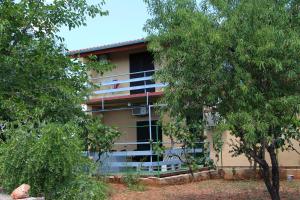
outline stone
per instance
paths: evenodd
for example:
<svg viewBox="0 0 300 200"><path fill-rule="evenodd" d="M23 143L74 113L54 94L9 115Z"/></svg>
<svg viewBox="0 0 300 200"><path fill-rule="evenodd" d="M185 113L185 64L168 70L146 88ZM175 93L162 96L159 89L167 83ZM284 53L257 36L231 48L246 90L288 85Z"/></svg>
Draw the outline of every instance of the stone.
<svg viewBox="0 0 300 200"><path fill-rule="evenodd" d="M228 169L224 170L224 177L223 175L224 180L234 180L235 178L235 174L231 171L233 170L226 170Z"/></svg>
<svg viewBox="0 0 300 200"><path fill-rule="evenodd" d="M8 195L1 193L0 194L0 200L11 200L12 198Z"/></svg>
<svg viewBox="0 0 300 200"><path fill-rule="evenodd" d="M209 171L210 179L218 179L222 178L222 174L221 176L218 171L214 170L211 170Z"/></svg>
<svg viewBox="0 0 300 200"><path fill-rule="evenodd" d="M147 178L139 178L140 183L144 185L153 186L158 186L161 184L158 184L158 178L154 178L151 177Z"/></svg>
<svg viewBox="0 0 300 200"><path fill-rule="evenodd" d="M220 178L224 178L225 174L225 173L224 169L220 168L222 169L218 169L218 171L217 171L220 177Z"/></svg>
<svg viewBox="0 0 300 200"><path fill-rule="evenodd" d="M209 171L203 171L201 172L195 173L195 181L199 181L208 180L210 177Z"/></svg>
<svg viewBox="0 0 300 200"><path fill-rule="evenodd" d="M21 199L28 198L29 196L30 185L26 184L22 184L22 185L15 189L11 194L12 199Z"/></svg>

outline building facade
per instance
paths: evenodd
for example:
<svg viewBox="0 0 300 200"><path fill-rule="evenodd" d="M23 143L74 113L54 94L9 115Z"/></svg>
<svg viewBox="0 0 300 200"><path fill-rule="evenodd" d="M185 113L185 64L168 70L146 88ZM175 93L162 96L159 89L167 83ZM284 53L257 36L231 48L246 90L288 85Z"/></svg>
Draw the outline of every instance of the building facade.
<svg viewBox="0 0 300 200"><path fill-rule="evenodd" d="M157 104L158 100L163 96L163 88L168 84L154 81L153 77L160 67L154 64L153 56L147 50L147 42L143 39L85 49L70 51L69 56L78 57L84 62L89 55L96 55L99 60L106 60L114 64L115 68L101 75L94 72L90 72L90 77L91 81L99 86L90 96L86 103L88 112L95 116L101 116L102 123L111 126L117 127L122 134L115 144L109 155L106 155L106 160L107 166L101 170L116 171L122 171L123 168L140 169L147 171L157 171L161 172L170 170L174 170L182 168L182 163L179 158L183 153L179 143L176 147L171 145L171 141L163 134L162 129L158 122L159 118L157 111L161 105ZM218 166L229 167L247 167L252 164L245 156L233 157L229 154L231 137L229 133L225 132L223 136L224 145L221 157L217 160L212 145L212 131L206 130L208 140L201 142L208 144L210 151L210 158L213 159ZM281 166L290 167L300 167L300 156L295 152L283 152L279 154L279 162ZM167 147L163 155L156 155L153 149L153 145L157 143ZM199 147L188 152L200 153L203 149Z"/></svg>

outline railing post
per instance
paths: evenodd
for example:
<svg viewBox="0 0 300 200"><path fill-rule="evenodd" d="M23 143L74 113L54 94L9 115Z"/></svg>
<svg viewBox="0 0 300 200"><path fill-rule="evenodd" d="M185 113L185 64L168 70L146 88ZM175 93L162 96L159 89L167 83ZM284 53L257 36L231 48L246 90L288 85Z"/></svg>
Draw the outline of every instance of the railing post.
<svg viewBox="0 0 300 200"><path fill-rule="evenodd" d="M102 95L102 110L106 109L104 107L104 99Z"/></svg>
<svg viewBox="0 0 300 200"><path fill-rule="evenodd" d="M144 77L146 77L146 71L144 71L143 75L144 73ZM144 80L144 86L146 86L146 80ZM147 89L144 89L144 93L148 92L147 91Z"/></svg>
<svg viewBox="0 0 300 200"><path fill-rule="evenodd" d="M160 161L160 157L159 159L160 155L158 154L156 154L157 160L157 172L158 178L160 176L161 166ZM155 128L156 126L156 141L157 143L155 143L159 145L160 141L161 142L160 140L158 144L158 140L158 125L156 124Z"/></svg>
<svg viewBox="0 0 300 200"><path fill-rule="evenodd" d="M154 170L152 168L153 161L152 156L153 155L152 148L153 150L151 142L152 140L152 121L151 116L152 118L151 113L151 105L149 105L148 108L149 109L148 116L149 124L148 122L149 126L149 136L150 146L150 150L151 154L150 159L151 166L149 167L149 171L150 171Z"/></svg>
<svg viewBox="0 0 300 200"><path fill-rule="evenodd" d="M147 92L146 95L147 107L149 104L149 92Z"/></svg>

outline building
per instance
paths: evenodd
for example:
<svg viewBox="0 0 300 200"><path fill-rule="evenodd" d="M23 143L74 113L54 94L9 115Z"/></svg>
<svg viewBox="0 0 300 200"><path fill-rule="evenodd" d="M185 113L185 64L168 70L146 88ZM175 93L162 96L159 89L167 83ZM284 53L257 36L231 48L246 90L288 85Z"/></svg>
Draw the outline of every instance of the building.
<svg viewBox="0 0 300 200"><path fill-rule="evenodd" d="M101 158L106 161L101 170L109 172L118 172L130 169L135 170L161 173L171 170L179 170L185 168L180 159L185 152L180 148L180 144L172 145L172 141L163 135L161 126L158 124L159 116L154 108L164 105L157 105L158 100L163 94L163 89L167 84L153 81L153 75L159 70L159 66L155 65L152 56L147 50L147 42L143 39L135 40L108 45L72 51L68 54L72 56L77 56L84 61L89 55L96 55L99 60L108 60L116 66L113 70L107 72L101 76L94 72L90 72L90 78L94 83L99 85L99 88L92 94L86 103L88 110L93 115L101 115L103 124L117 127L122 133L121 137L116 142L112 151ZM235 157L231 157L229 143L231 137L229 133L224 133L223 138L225 142L223 146L222 158L217 161L212 146L212 132L207 131L208 141L210 152L210 158L215 160L218 166L231 167L247 167L251 164L245 156ZM294 152L284 152L279 154L279 161L281 166L294 167L300 166L300 156ZM162 155L157 155L153 150L153 145L159 143L167 148ZM189 153L201 154L202 148L198 148L185 150ZM204 142L198 146L204 147Z"/></svg>

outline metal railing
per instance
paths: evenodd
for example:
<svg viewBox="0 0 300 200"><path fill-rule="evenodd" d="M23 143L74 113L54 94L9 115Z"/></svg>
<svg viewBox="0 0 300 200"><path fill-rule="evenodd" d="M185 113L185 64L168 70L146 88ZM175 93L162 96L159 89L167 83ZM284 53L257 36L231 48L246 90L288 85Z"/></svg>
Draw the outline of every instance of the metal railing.
<svg viewBox="0 0 300 200"><path fill-rule="evenodd" d="M156 70L150 70L146 71L143 71L131 73L118 74L116 75L99 77L95 78L91 78L91 81L95 84L99 86L99 89L95 90L93 94L100 95L101 95L117 93L135 90L143 90L145 94L146 93L148 89L155 88L161 88L166 86L168 84L162 83L155 83L153 78L153 74L154 74Z"/></svg>
<svg viewBox="0 0 300 200"><path fill-rule="evenodd" d="M156 175L158 176L163 174L189 170L185 163L187 154L194 157L194 158L208 156L203 152L208 146L208 142L194 142L193 147L187 148L181 143L176 142L164 137L164 142L157 138L162 138L162 135L160 136L158 125L151 125L153 133L152 139L148 138L148 139L132 141L132 132L125 134L127 137L123 136L122 140L115 143L114 144L111 151L100 154L97 152L86 152L88 156L98 163L98 174L103 175L117 174L136 173L143 175ZM129 130L133 130L137 128L149 128L149 124L144 126L119 127L119 129L126 128ZM202 163L198 163L200 168ZM136 136L139 133L135 133ZM208 157L205 159L209 159L209 155Z"/></svg>
<svg viewBox="0 0 300 200"><path fill-rule="evenodd" d="M141 175L158 175L162 174L188 170L185 162L187 154L191 154L195 157L203 156L203 148L206 143L204 142L195 143L195 147L193 148L184 149L179 143L174 146L169 146L172 144L165 142L160 142L159 145L162 145L164 150L158 153L154 150L129 150L131 145L134 146L144 144L152 145L152 149L154 149L153 145L157 145L159 143L143 142L132 142L130 143L126 143L128 149L117 151L113 151L102 153L99 160L98 152L88 152L88 156L93 158L95 161L98 160L98 173L102 175L116 174L133 173L137 173ZM124 143L116 144L114 145L120 145L124 146ZM200 168L202 163L198 163Z"/></svg>

